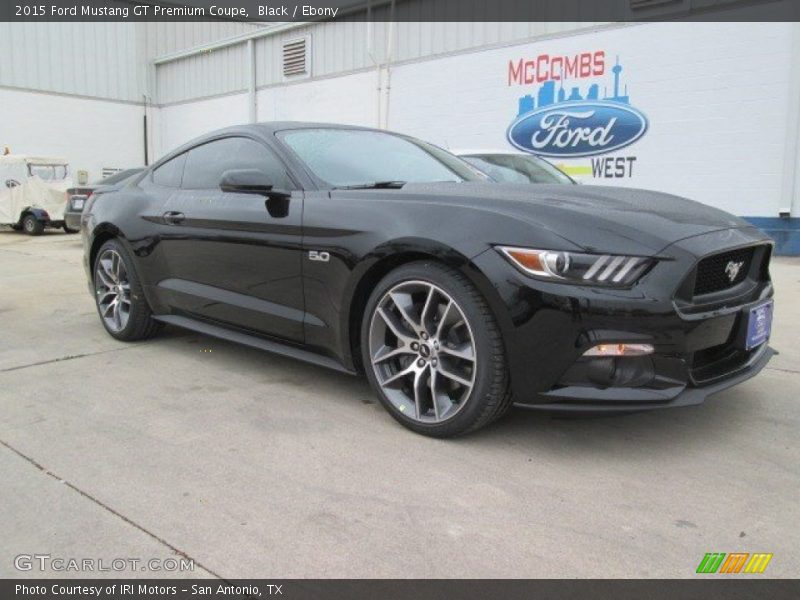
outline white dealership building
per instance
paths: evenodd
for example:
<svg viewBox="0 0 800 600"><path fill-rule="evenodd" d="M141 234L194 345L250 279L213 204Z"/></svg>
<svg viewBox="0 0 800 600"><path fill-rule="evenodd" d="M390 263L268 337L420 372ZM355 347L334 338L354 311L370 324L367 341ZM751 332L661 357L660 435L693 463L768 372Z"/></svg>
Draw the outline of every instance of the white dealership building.
<svg viewBox="0 0 800 600"><path fill-rule="evenodd" d="M105 171L148 163L193 137L219 127L257 121L290 120L335 122L380 127L414 135L451 149L529 150L544 154L583 183L643 187L683 195L747 218L772 233L782 254L800 252L800 23L706 22L602 23L383 22L377 14L368 21L361 14L315 23L250 24L219 21L186 23L0 23L0 144L15 153L68 156L73 173L96 180ZM585 118L594 103L632 121L628 131L593 122L584 141L573 140L567 124ZM534 118L541 131L532 141L525 128Z"/></svg>

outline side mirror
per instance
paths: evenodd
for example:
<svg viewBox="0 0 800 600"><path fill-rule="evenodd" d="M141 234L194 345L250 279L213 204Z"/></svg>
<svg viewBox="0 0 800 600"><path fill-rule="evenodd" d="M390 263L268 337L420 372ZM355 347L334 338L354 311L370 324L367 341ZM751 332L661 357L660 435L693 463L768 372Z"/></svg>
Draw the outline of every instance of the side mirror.
<svg viewBox="0 0 800 600"><path fill-rule="evenodd" d="M267 175L260 171L255 169L242 169L240 170L227 170L222 175L219 186L223 192L249 193L266 195L274 186Z"/></svg>
<svg viewBox="0 0 800 600"><path fill-rule="evenodd" d="M226 170L221 177L220 188L223 192L245 193L262 195L268 197L264 205L272 218L283 218L289 215L289 202L291 195L291 191L273 189L273 185L268 176L256 169Z"/></svg>

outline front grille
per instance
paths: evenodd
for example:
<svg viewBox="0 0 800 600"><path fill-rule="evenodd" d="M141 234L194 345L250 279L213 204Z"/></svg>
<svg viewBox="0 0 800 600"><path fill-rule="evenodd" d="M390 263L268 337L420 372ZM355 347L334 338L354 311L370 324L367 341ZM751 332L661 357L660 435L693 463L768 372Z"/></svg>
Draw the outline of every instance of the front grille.
<svg viewBox="0 0 800 600"><path fill-rule="evenodd" d="M702 259L698 264L696 272L694 295L696 296L725 290L735 286L745 280L749 272L755 248L749 247L716 254Z"/></svg>

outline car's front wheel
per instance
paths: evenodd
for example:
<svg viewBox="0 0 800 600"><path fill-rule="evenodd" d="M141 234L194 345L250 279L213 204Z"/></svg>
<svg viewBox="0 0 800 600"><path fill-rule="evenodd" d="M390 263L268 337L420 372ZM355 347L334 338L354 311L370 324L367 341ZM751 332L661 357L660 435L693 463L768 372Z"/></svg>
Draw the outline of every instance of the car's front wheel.
<svg viewBox="0 0 800 600"><path fill-rule="evenodd" d="M123 245L117 239L111 239L103 244L99 250L94 264L93 275L96 305L104 327L114 338L124 341L134 341L152 337L160 328L160 324L152 318L152 313L144 295L129 254Z"/></svg>
<svg viewBox="0 0 800 600"><path fill-rule="evenodd" d="M460 272L433 261L424 261L407 264L391 272L377 285L368 302L362 326L362 360L370 382L390 414L406 427L420 433L437 437L450 437L476 430L502 415L510 404L507 368L501 334L489 306L473 284Z"/></svg>

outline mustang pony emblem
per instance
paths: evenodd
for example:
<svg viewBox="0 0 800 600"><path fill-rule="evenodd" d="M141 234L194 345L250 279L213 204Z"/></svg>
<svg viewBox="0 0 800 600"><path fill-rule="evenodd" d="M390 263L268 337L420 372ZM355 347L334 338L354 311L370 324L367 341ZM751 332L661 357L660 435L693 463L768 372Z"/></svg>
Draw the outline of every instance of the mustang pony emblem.
<svg viewBox="0 0 800 600"><path fill-rule="evenodd" d="M743 260L738 262L729 261L725 268L725 272L732 283L735 280L741 268L744 264Z"/></svg>

